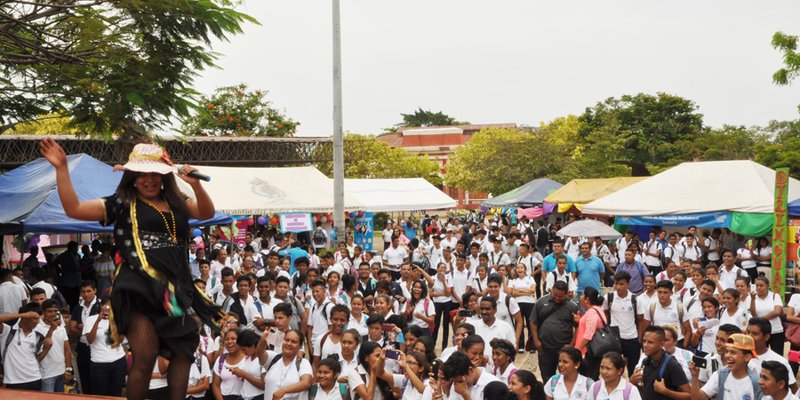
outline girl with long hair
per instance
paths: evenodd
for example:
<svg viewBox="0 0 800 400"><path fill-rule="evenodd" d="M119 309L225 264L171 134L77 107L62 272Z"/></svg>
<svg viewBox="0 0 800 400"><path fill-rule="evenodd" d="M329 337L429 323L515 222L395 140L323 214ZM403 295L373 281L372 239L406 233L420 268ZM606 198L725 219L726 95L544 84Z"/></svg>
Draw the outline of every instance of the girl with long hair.
<svg viewBox="0 0 800 400"><path fill-rule="evenodd" d="M720 311L720 325L726 324L731 324L738 327L743 331L746 329L750 316L750 311L739 308L739 293L735 288L724 289L722 296L722 305L724 306Z"/></svg>
<svg viewBox="0 0 800 400"><path fill-rule="evenodd" d="M214 217L214 204L198 180L187 175L196 169L185 165L178 170L164 149L154 144L137 144L133 149L126 164L122 166L124 172L115 193L102 199L79 201L71 182L66 154L54 140L47 138L40 143L40 154L55 167L58 193L66 215L78 220L95 221L114 228L114 238L122 261L114 278L109 317L110 332L114 346L118 346L123 335L128 339L134 362L128 374L127 395L129 399L145 399L157 355L171 355L167 375L170 399L185 399L189 372L198 342L197 327L194 318L185 318L193 312L205 323L219 329L220 308L194 286L188 260L189 218L204 220ZM195 198L187 196L177 187L176 175L191 187Z"/></svg>
<svg viewBox="0 0 800 400"><path fill-rule="evenodd" d="M441 262L437 266L437 272L433 277L434 283L431 289L431 297L433 301L433 305L435 310L435 320L433 332L434 343L438 336L440 327L443 328L443 340L442 347L447 347L448 340L450 335L450 309L452 289L452 282L447 273L448 264Z"/></svg>
<svg viewBox="0 0 800 400"><path fill-rule="evenodd" d="M515 395L517 400L536 400L543 399L545 396L544 390L542 385L536 378L532 372L525 370L518 370L510 376L509 391Z"/></svg>
<svg viewBox="0 0 800 400"><path fill-rule="evenodd" d="M623 378L622 376L626 368L626 361L619 353L613 352L603 355L600 366L600 380L593 383L591 390L589 400L641 400L640 394L637 388Z"/></svg>
<svg viewBox="0 0 800 400"><path fill-rule="evenodd" d="M352 399L375 400L389 400L393 399L393 394L391 388L384 382L377 379L380 374L384 372L385 360L385 355L383 350L378 343L367 341L361 345L358 356L359 364L358 368L350 372L348 376L348 385L350 389Z"/></svg>
<svg viewBox="0 0 800 400"><path fill-rule="evenodd" d="M784 348L785 336L783 326L780 319L783 312L783 304L781 296L769 290L769 279L763 276L759 276L755 280L756 291L751 296L750 312L753 317L760 317L769 320L772 328L770 339L768 343L769 347L778 354L783 354Z"/></svg>
<svg viewBox="0 0 800 400"><path fill-rule="evenodd" d="M589 378L580 374L578 369L581 367L582 359L581 351L573 347L566 347L559 350L558 367L559 373L551 377L544 386L545 395L547 400L563 400L584 399L588 397L593 381Z"/></svg>
<svg viewBox="0 0 800 400"><path fill-rule="evenodd" d="M422 280L413 282L411 289L411 297L406 303L405 315L409 325L413 325L421 327L429 334L428 328L434 325L435 313L435 308L428 297L428 290L427 286Z"/></svg>

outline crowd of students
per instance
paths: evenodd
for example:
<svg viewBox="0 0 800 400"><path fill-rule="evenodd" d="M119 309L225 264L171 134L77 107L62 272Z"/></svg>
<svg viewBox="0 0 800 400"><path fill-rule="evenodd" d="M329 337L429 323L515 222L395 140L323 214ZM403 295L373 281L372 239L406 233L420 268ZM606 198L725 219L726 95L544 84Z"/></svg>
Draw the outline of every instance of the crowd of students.
<svg viewBox="0 0 800 400"><path fill-rule="evenodd" d="M427 219L418 227L405 221L386 225L383 254L361 250L349 236L332 251L313 241L313 231L303 243L287 235L248 236L247 244L238 249L211 236L210 243L190 246L189 262L197 285L227 313L220 333L202 325L188 384L188 397L220 399L496 399L656 399L757 398L795 399L797 365L786 360L781 315L800 320L800 296L794 296L785 308L780 296L770 291L768 277L758 274L767 242L743 257L742 249L728 250L722 231L713 231L698 239L694 227L684 234L653 231L644 243L631 233L611 243L597 238L556 238L561 222L522 221L516 226L497 219L462 223L454 219ZM124 347L109 343L107 291L98 291L95 279L81 282L73 309L66 308L54 281L34 268L19 274L0 272L0 310L20 304L19 313L0 313L0 346L6 387L60 392L75 385L72 373L77 368L81 393L121 395L130 361ZM170 359L159 356L150 381L150 398L168 398L166 373ZM593 355L590 344L607 325L619 340L618 351ZM515 366L515 358L526 351L537 355L538 373ZM104 278L102 288L111 286Z"/></svg>

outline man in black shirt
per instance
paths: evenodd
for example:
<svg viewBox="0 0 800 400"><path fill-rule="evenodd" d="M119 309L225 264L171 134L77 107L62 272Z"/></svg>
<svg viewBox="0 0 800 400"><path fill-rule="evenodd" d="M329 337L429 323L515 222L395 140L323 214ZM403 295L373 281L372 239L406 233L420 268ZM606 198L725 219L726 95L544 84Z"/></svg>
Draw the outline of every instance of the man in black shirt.
<svg viewBox="0 0 800 400"><path fill-rule="evenodd" d="M530 326L539 361L539 366L543 383L547 381L555 372L558 362L558 353L563 346L574 342L573 328L576 320L575 316L578 311L578 306L567 298L568 288L567 283L558 280L554 285L550 294L539 299L536 303L530 317Z"/></svg>
<svg viewBox="0 0 800 400"><path fill-rule="evenodd" d="M642 366L636 368L629 381L638 386L642 399L655 400L691 400L691 386L680 365L674 357L668 355L663 348L665 337L664 328L651 325L644 332L642 343L642 349L646 357L642 361Z"/></svg>

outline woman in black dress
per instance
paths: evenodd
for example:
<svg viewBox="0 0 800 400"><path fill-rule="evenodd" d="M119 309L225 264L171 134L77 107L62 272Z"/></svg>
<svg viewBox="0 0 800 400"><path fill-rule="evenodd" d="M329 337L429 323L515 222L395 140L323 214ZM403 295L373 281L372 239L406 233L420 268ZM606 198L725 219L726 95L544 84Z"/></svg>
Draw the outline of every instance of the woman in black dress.
<svg viewBox="0 0 800 400"><path fill-rule="evenodd" d="M185 166L178 172L163 148L153 144L137 144L123 167L125 171L115 193L102 199L79 201L70 180L67 158L62 148L54 140L47 138L40 143L40 152L55 168L59 196L67 216L114 226L114 237L122 263L117 267L111 294L110 335L107 339L117 347L123 335L128 340L134 361L128 377L127 392L128 399L144 399L147 393L152 370L158 354L170 359L167 375L170 399L185 399L190 368L199 339L196 317L213 328L218 328L222 313L205 294L193 285L188 259L189 218L208 219L214 215L214 205L198 180L187 176L194 168ZM188 183L194 192L194 199L181 192L176 183L176 175Z"/></svg>

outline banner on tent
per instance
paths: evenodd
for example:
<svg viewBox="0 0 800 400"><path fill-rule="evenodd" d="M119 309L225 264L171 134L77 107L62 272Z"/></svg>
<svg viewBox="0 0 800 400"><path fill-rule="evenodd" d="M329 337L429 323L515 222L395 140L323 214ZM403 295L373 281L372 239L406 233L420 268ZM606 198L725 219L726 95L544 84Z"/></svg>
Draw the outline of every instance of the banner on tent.
<svg viewBox="0 0 800 400"><path fill-rule="evenodd" d="M775 173L774 202L774 213L772 243L772 276L769 280L774 293L779 293L782 299L785 293L785 272L787 257L788 215L788 194L789 168L776 168Z"/></svg>
<svg viewBox="0 0 800 400"><path fill-rule="evenodd" d="M314 227L313 221L311 213L280 213L280 228L282 232L301 232L312 231Z"/></svg>
<svg viewBox="0 0 800 400"><path fill-rule="evenodd" d="M362 251L373 251L374 227L374 220L372 212L358 212L353 220L353 223L355 228L354 241L355 245L361 246Z"/></svg>
<svg viewBox="0 0 800 400"><path fill-rule="evenodd" d="M683 214L651 216L620 216L616 217L617 224L624 225L668 226L678 226L680 227L693 225L699 227L730 227L730 212L713 212L711 213Z"/></svg>

